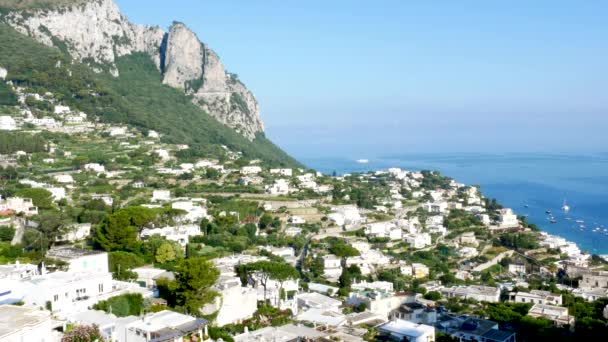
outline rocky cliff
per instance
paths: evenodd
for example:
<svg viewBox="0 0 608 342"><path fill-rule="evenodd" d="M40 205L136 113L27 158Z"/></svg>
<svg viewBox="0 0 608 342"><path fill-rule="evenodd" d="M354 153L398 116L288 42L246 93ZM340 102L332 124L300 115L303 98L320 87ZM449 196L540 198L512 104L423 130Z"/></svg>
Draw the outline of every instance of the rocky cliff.
<svg viewBox="0 0 608 342"><path fill-rule="evenodd" d="M163 83L181 89L188 95L192 96L193 102L219 121L227 125L251 140L255 138L256 133L264 130L257 102L252 93L233 75L227 73L217 54L198 39L196 35L182 23L174 23L167 33L158 27L151 27L130 23L126 17L121 14L116 4L111 0L93 0L54 7L22 9L16 9L3 15L2 20L23 34L31 36L43 44L66 50L74 59L88 64L98 72L108 72L119 78L119 73L115 64L116 58L137 52L143 52L150 56L161 73Z"/></svg>

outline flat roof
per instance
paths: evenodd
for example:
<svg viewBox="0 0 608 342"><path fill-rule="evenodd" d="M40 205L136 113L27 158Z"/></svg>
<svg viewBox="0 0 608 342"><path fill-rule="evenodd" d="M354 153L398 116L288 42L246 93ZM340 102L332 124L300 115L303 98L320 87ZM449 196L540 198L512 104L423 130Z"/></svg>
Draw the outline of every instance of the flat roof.
<svg viewBox="0 0 608 342"><path fill-rule="evenodd" d="M47 320L50 320L50 313L47 311L38 310L37 308L21 306L7 305L0 305L0 340L5 336L6 336L25 327L33 326L41 323Z"/></svg>
<svg viewBox="0 0 608 342"><path fill-rule="evenodd" d="M391 333L408 336L415 337L419 337L424 335L428 333L434 332L434 327L427 325L410 322L405 320L397 319L398 320L391 321L383 325L378 328L379 330Z"/></svg>
<svg viewBox="0 0 608 342"><path fill-rule="evenodd" d="M106 252L102 251L82 249L78 248L70 247L60 247L58 248L53 248L48 251L46 255L48 257L60 259L68 259L78 258L84 256L101 254Z"/></svg>

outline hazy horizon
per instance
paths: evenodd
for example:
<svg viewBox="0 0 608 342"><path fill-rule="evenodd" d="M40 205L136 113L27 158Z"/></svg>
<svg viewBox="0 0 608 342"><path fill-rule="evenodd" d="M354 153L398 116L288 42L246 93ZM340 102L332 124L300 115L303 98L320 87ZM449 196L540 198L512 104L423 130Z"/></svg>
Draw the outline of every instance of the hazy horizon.
<svg viewBox="0 0 608 342"><path fill-rule="evenodd" d="M194 0L176 0L168 7L160 0L151 0L143 8L138 0L116 0L121 9L133 22L168 27L174 19L184 22L205 42L218 53L227 69L237 74L258 99L268 136L276 143L296 156L308 153L334 154L353 153L369 154L378 150L432 152L516 152L520 151L581 153L608 151L608 139L604 138L608 125L608 61L607 26L605 20L608 3L596 1L573 3L564 1L471 2L445 3L386 1L383 6L361 1L288 3L280 1L252 2L243 1L202 3Z"/></svg>

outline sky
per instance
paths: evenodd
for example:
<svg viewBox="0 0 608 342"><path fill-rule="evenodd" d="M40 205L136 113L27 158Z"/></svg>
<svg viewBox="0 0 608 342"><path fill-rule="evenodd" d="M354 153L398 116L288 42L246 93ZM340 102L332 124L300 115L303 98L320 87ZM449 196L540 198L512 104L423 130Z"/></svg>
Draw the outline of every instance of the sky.
<svg viewBox="0 0 608 342"><path fill-rule="evenodd" d="M226 68L235 73L252 90L260 104L267 135L276 143L296 156L307 157L314 155L362 157L403 152L564 152L568 153L608 151L608 1L466 1L341 1L242 0L238 1L150 0L115 0L132 22L168 28L173 20L184 22L206 43L219 54Z"/></svg>

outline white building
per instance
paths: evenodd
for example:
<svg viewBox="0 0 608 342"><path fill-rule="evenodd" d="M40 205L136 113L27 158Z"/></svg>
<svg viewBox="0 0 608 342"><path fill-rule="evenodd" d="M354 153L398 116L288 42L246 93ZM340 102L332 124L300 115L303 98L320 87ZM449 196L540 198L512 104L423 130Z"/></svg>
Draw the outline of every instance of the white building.
<svg viewBox="0 0 608 342"><path fill-rule="evenodd" d="M16 130L17 128L16 122L13 118L9 116L3 115L4 116L0 116L0 130Z"/></svg>
<svg viewBox="0 0 608 342"><path fill-rule="evenodd" d="M412 266L412 276L417 279L424 278L428 276L430 271L429 269L426 265L418 263L413 263Z"/></svg>
<svg viewBox="0 0 608 342"><path fill-rule="evenodd" d="M114 201L113 197L109 194L92 194L91 197L93 199L99 200L103 201L106 205L111 207L113 205Z"/></svg>
<svg viewBox="0 0 608 342"><path fill-rule="evenodd" d="M398 320L391 321L377 328L381 334L385 334L389 336L394 340L399 341L422 342L435 342L435 328L431 326L422 324L418 324L403 320L397 319Z"/></svg>
<svg viewBox="0 0 608 342"><path fill-rule="evenodd" d="M252 175L260 173L262 170L263 169L259 166L245 166L241 168L241 174L244 175Z"/></svg>
<svg viewBox="0 0 608 342"><path fill-rule="evenodd" d="M54 337L52 333L51 314L47 311L31 307L7 305L0 305L0 341L7 342L23 342L27 341L46 342L50 342L54 341Z"/></svg>
<svg viewBox="0 0 608 342"><path fill-rule="evenodd" d="M162 201L169 201L171 198L171 194L170 190L154 190L153 193L152 200L153 202Z"/></svg>
<svg viewBox="0 0 608 342"><path fill-rule="evenodd" d="M335 255L331 254L323 256L324 270L324 277L331 279L337 278L341 275L342 271L341 259Z"/></svg>
<svg viewBox="0 0 608 342"><path fill-rule="evenodd" d="M437 214L443 214L447 211L448 207L448 203L443 201L439 201L441 202L429 202L424 204L424 209L430 213Z"/></svg>
<svg viewBox="0 0 608 342"><path fill-rule="evenodd" d="M562 294L555 294L548 291L534 290L529 291L531 292L518 292L509 294L509 300L518 303L546 304L551 305L562 305Z"/></svg>
<svg viewBox="0 0 608 342"><path fill-rule="evenodd" d="M182 336L195 336L199 341L203 341L207 333L207 322L205 319L197 318L172 311L165 310L159 312L146 314L142 319L139 319L125 326L126 334L125 341L145 342L158 341L165 341L180 342L185 341Z"/></svg>
<svg viewBox="0 0 608 342"><path fill-rule="evenodd" d="M126 127L111 127L109 131L109 135L113 137L116 136L122 136L126 135L127 129Z"/></svg>
<svg viewBox="0 0 608 342"><path fill-rule="evenodd" d="M58 175L55 175L54 177L56 182L64 184L70 184L74 182L74 180L72 176L68 174L62 174Z"/></svg>
<svg viewBox="0 0 608 342"><path fill-rule="evenodd" d="M449 288L444 288L440 291L444 297L451 298L473 299L478 301L493 302L499 302L500 294L500 289L497 287L492 287L472 285L473 286L456 286Z"/></svg>
<svg viewBox="0 0 608 342"><path fill-rule="evenodd" d="M104 166L98 163L88 163L83 166L83 169L86 171L94 172L99 173L103 173L106 171Z"/></svg>
<svg viewBox="0 0 608 342"><path fill-rule="evenodd" d="M200 205L200 203L196 203L190 199L186 201L179 201L172 203L172 208L175 209L183 210L187 213L183 216L183 220L194 223L204 218L208 217L207 213L207 209Z"/></svg>
<svg viewBox="0 0 608 342"><path fill-rule="evenodd" d="M39 270L37 265L29 264L21 264L17 260L15 264L0 265L0 280L17 280L26 279L39 274ZM4 292L2 288L0 288L0 304L3 304L3 300L2 295Z"/></svg>
<svg viewBox="0 0 608 342"><path fill-rule="evenodd" d="M154 235L159 235L163 237L168 240L178 242L183 248L187 245L191 236L196 236L201 234L200 226L196 224L185 224L187 225L169 226L158 228L147 228L143 229L140 233L140 238L148 238Z"/></svg>
<svg viewBox="0 0 608 342"><path fill-rule="evenodd" d="M269 170L270 174L278 174L282 176L292 177L293 173L292 169L271 169Z"/></svg>
<svg viewBox="0 0 608 342"><path fill-rule="evenodd" d="M81 241L89 237L91 229L91 223L81 223L79 224L73 224L72 226L68 227L67 232L63 233L61 236L57 237L57 241L63 241L72 242Z"/></svg>
<svg viewBox="0 0 608 342"><path fill-rule="evenodd" d="M54 113L57 114L65 114L70 112L70 107L68 106L56 105L54 108Z"/></svg>
<svg viewBox="0 0 608 342"><path fill-rule="evenodd" d="M568 308L564 307L545 304L537 304L539 303L533 305L529 311L527 315L536 318L544 318L549 320L553 322L555 326L574 325L575 320L574 317L568 314Z"/></svg>
<svg viewBox="0 0 608 342"><path fill-rule="evenodd" d="M109 272L108 261L108 255L106 252L91 250L80 249L71 247L56 247L49 250L46 255L48 258L60 260L69 264L68 272L73 273L84 272L105 273Z"/></svg>
<svg viewBox="0 0 608 342"><path fill-rule="evenodd" d="M407 234L405 237L405 241L409 244L411 248L418 249L424 248L431 245L432 244L432 240L430 234L426 233L418 233L416 234Z"/></svg>
<svg viewBox="0 0 608 342"><path fill-rule="evenodd" d="M289 183L287 180L283 179L277 179L272 186L268 186L266 190L269 194L276 195L285 195L289 194Z"/></svg>
<svg viewBox="0 0 608 342"><path fill-rule="evenodd" d="M22 213L27 216L38 215L38 208L33 205L32 199L27 198L13 197L3 200L0 196L0 212L13 212L17 214Z"/></svg>
<svg viewBox="0 0 608 342"><path fill-rule="evenodd" d="M330 310L340 312L341 301L316 292L310 292L308 293L301 293L296 296L298 310L302 310L317 309Z"/></svg>
<svg viewBox="0 0 608 342"><path fill-rule="evenodd" d="M242 287L239 277L228 277L224 276L219 279L218 284L214 285L214 290L220 294L213 303L205 306L202 311L212 313L217 312L215 323L219 327L229 324L236 324L253 317L253 315L257 310L257 294L254 288L246 287Z"/></svg>
<svg viewBox="0 0 608 342"><path fill-rule="evenodd" d="M459 249L458 248L457 254L462 258L472 258L478 255L479 254L476 248L472 247L463 247Z"/></svg>
<svg viewBox="0 0 608 342"><path fill-rule="evenodd" d="M510 228L517 227L519 226L519 222L516 215L513 213L512 209L509 208L499 209L499 226L502 228Z"/></svg>
<svg viewBox="0 0 608 342"><path fill-rule="evenodd" d="M170 159L171 158L169 152L166 150L162 149L158 149L153 152L163 161L166 161Z"/></svg>

